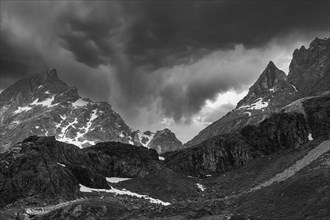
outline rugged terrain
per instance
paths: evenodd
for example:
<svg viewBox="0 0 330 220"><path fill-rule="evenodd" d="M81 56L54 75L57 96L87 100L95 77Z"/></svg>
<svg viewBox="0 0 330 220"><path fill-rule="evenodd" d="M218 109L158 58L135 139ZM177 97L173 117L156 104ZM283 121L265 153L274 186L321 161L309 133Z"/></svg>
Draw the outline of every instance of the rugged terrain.
<svg viewBox="0 0 330 220"><path fill-rule="evenodd" d="M88 99L80 97L76 88L68 86L66 83L59 79L56 70L52 70L45 74L41 74L21 80L9 87L0 94L0 116L1 114L0 135L1 141L0 152L5 150L17 143L32 135L36 135L55 136L57 140L73 144L82 148L90 146L99 142L114 141L140 146L149 147L148 145L152 140L154 133L137 131L129 127L124 121L119 114L112 109L111 105L105 102L95 102ZM181 142L173 135L162 135L161 139L157 134L157 141L150 147L157 149L159 147L163 148L162 152L169 150L175 150L182 146ZM167 128L163 133L171 133Z"/></svg>
<svg viewBox="0 0 330 220"><path fill-rule="evenodd" d="M270 62L257 81L250 89L248 95L238 103L237 108L199 134L194 146L182 149L182 145L171 131L143 132L129 128L107 103L96 103L80 97L75 89L68 86L58 78L55 72L21 81L1 93L1 137L5 137L0 154L0 219L243 219L279 219L298 220L302 219L323 220L330 218L329 202L330 144L330 84L324 83L329 74L329 40L315 39L308 49L301 48L295 51L288 76ZM122 121L121 127L110 123L109 127L118 142L102 142L94 144L104 139L88 139L93 133L98 138L97 125L111 119ZM64 142L87 143L89 147L72 145ZM297 71L307 75L302 78L312 83L301 80L296 80L299 76ZM21 137L22 142L7 147L11 140L19 141ZM36 130L25 130L44 125L40 133ZM23 137L34 133L39 134L27 138ZM45 86L46 90L37 92Z"/></svg>
<svg viewBox="0 0 330 220"><path fill-rule="evenodd" d="M324 39L316 39L311 42L309 48L302 47L294 51L292 61L291 61L288 76L276 67L273 62L270 62L255 83L251 86L247 95L238 103L236 108L201 131L191 140L184 145L190 147L200 143L207 139L217 135L239 130L246 125L250 124L254 125L259 123L274 112L278 112L281 108L298 99L309 96L319 95L330 90L330 63L329 52L330 38Z"/></svg>

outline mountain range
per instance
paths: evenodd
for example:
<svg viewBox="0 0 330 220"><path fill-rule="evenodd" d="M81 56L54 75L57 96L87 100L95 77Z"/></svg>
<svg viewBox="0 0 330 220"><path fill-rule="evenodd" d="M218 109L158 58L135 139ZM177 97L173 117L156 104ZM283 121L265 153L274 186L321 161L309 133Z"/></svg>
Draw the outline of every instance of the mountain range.
<svg viewBox="0 0 330 220"><path fill-rule="evenodd" d="M277 112L283 107L296 100L308 96L319 95L330 90L330 69L329 52L330 38L322 39L317 38L310 43L308 50L304 46L294 51L292 60L289 67L289 71L288 75L278 69L271 60L257 80L249 89L248 93L243 99L239 101L235 109L229 112L224 116L201 131L191 140L186 143L184 147L190 147L198 144L211 137L240 129L246 125L259 123L272 113Z"/></svg>
<svg viewBox="0 0 330 220"><path fill-rule="evenodd" d="M258 79L250 88L248 93L237 105L235 109L203 130L184 146L169 129L154 132L148 131L143 132L130 128L107 102L96 102L80 97L77 90L59 79L55 70L19 81L0 94L1 131L0 174L0 219L76 219L218 219L222 220L275 219L298 220L302 219L323 220L330 218L329 206L330 128L329 38L313 40L308 49L302 47L294 51L288 75L277 68L273 62L269 63Z"/></svg>
<svg viewBox="0 0 330 220"><path fill-rule="evenodd" d="M113 110L110 104L103 102L95 102L87 98L81 97L75 87L71 87L58 78L57 70L53 69L45 74L41 74L21 80L15 83L0 94L0 106L1 120L0 135L1 141L0 152L5 150L17 143L32 135L36 135L55 136L57 140L76 145L82 148L94 145L99 142L114 141L153 148L162 153L171 150L181 149L182 144L169 129L165 129L156 133L148 131L143 132L135 130L128 126L118 113Z"/></svg>

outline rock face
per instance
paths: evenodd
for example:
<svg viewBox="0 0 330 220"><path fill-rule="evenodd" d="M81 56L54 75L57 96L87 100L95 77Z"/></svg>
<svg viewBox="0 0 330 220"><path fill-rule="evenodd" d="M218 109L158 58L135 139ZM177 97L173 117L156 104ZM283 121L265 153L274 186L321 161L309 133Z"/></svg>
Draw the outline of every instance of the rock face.
<svg viewBox="0 0 330 220"><path fill-rule="evenodd" d="M265 155L273 153L282 149L294 148L298 148L308 141L308 126L305 120L303 115L298 113L281 113L279 114L274 114L262 122L258 126L252 125L247 125L241 130L241 134L245 137L247 143L252 146L255 151L262 155Z"/></svg>
<svg viewBox="0 0 330 220"><path fill-rule="evenodd" d="M165 154L166 161L166 165L170 168L178 172L182 172L192 176L205 177L206 175L218 172L225 172L244 165L253 158L253 152L251 146L248 145L243 137L239 134L221 134L205 141L193 147Z"/></svg>
<svg viewBox="0 0 330 220"><path fill-rule="evenodd" d="M330 91L319 96L315 96L307 97L300 99L288 105L281 109L281 112L294 112L303 114L305 119L307 122L312 138L317 138L326 136L330 138Z"/></svg>
<svg viewBox="0 0 330 220"><path fill-rule="evenodd" d="M114 176L123 177L134 177L146 175L149 169L149 164L158 161L158 155L155 150L150 150L146 148L133 146L121 143L113 142L100 143L89 148L81 149L75 146L56 141L54 137L44 137L32 136L0 155L0 206L7 204L26 197L30 199L34 198L47 200L70 199L77 197L79 194L79 184L94 188L110 188L105 178Z"/></svg>
<svg viewBox="0 0 330 220"><path fill-rule="evenodd" d="M272 113L277 112L283 107L296 100L303 97L320 94L330 90L329 53L329 38L325 39L316 39L310 45L308 49L303 47L294 51L292 60L290 64L290 70L288 76L276 67L271 61L258 79L250 89L247 95L238 103L236 108L204 129L191 140L184 145L190 147L200 143L207 139L217 135L238 130L249 124L253 125L257 125Z"/></svg>
<svg viewBox="0 0 330 220"><path fill-rule="evenodd" d="M57 140L73 144L82 148L90 146L99 142L114 141L140 146L148 147L147 142L149 143L153 136L152 132L148 135L130 128L124 121L119 114L114 111L108 103L104 102L94 102L87 98L80 97L76 88L69 86L58 78L56 70L52 70L46 74L42 74L18 81L0 94L0 137L1 141L0 152L4 151L19 142L32 135L36 135L55 136ZM165 149L174 149L176 148L166 146L159 141L156 143ZM148 138L146 143L142 142Z"/></svg>
<svg viewBox="0 0 330 220"><path fill-rule="evenodd" d="M276 67L273 62L269 62L269 63L256 82L251 86L247 95L238 103L236 108L204 129L196 136L185 144L186 147L190 147L202 142L203 141L216 135L230 132L238 130L248 124L258 124L273 112L297 99L299 95L294 86L290 84L285 73Z"/></svg>
<svg viewBox="0 0 330 220"><path fill-rule="evenodd" d="M330 60L329 56L330 38L324 39L320 39L316 38L315 40L311 42L309 47L307 50L303 45L300 49L296 49L293 54L293 58L290 64L288 77L290 82L294 84L299 92L304 96L317 95L330 90Z"/></svg>
<svg viewBox="0 0 330 220"><path fill-rule="evenodd" d="M178 150L182 148L182 143L176 138L175 134L168 129L166 127L166 129L159 131L157 131L148 145L149 148L154 149L156 150L158 154L160 154L171 151Z"/></svg>
<svg viewBox="0 0 330 220"><path fill-rule="evenodd" d="M177 172L183 172L190 175L204 177L209 174L229 171L239 167L243 166L248 162L256 157L273 153L281 149L298 148L308 141L308 127L303 114L295 113L281 113L272 115L257 126L248 125L243 128L241 133L221 134L211 138L193 147L169 153L165 155L166 159L166 165Z"/></svg>

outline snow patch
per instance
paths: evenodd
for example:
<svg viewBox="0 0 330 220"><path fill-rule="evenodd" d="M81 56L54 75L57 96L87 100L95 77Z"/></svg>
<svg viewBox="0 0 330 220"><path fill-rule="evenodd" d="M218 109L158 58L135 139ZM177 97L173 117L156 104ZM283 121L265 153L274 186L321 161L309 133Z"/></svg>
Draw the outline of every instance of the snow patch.
<svg viewBox="0 0 330 220"><path fill-rule="evenodd" d="M112 183L116 183L132 179L133 178L128 178L114 177L106 177L106 181Z"/></svg>
<svg viewBox="0 0 330 220"><path fill-rule="evenodd" d="M170 203L162 201L161 200L152 198L146 195L143 195L132 192L125 189L122 190L118 189L117 189L111 186L111 189L98 189L87 187L81 184L79 184L81 193L82 192L91 192L95 191L96 192L100 192L113 193L117 195L127 195L139 198L143 198L144 199L149 200L150 203L160 204L161 205L166 206L170 205Z"/></svg>
<svg viewBox="0 0 330 220"><path fill-rule="evenodd" d="M197 183L196 182L197 187L202 191L205 191L206 187L201 184Z"/></svg>
<svg viewBox="0 0 330 220"><path fill-rule="evenodd" d="M312 134L310 133L309 132L308 139L309 141L313 140Z"/></svg>
<svg viewBox="0 0 330 220"><path fill-rule="evenodd" d="M269 90L270 92L274 92L276 90L274 88L270 88Z"/></svg>
<svg viewBox="0 0 330 220"><path fill-rule="evenodd" d="M238 108L239 109L246 109L251 110L262 109L268 107L269 102L266 102L261 99L263 98L259 98L255 101L255 103L250 104L252 105L245 105Z"/></svg>
<svg viewBox="0 0 330 220"><path fill-rule="evenodd" d="M57 164L63 167L66 167L66 165L62 164L57 162Z"/></svg>
<svg viewBox="0 0 330 220"><path fill-rule="evenodd" d="M54 104L50 104L54 101L55 97L56 96L52 96L52 97L40 102L39 103L39 98L35 100L35 101L30 104L31 105L42 105L42 106L50 108L55 106L59 104L59 103Z"/></svg>
<svg viewBox="0 0 330 220"><path fill-rule="evenodd" d="M297 88L293 85L291 83L291 85L294 89L297 93L298 92Z"/></svg>
<svg viewBox="0 0 330 220"><path fill-rule="evenodd" d="M31 107L26 106L24 107L17 107L19 108L15 111L14 112L15 114L20 113L24 111L28 111L32 109Z"/></svg>
<svg viewBox="0 0 330 220"><path fill-rule="evenodd" d="M149 144L153 138L155 134L156 133L150 132L150 135L143 134L145 133L140 131L138 133L138 138L140 142L142 145L142 146L147 147L149 146ZM143 139L147 139L148 141L145 143L142 142Z"/></svg>
<svg viewBox="0 0 330 220"><path fill-rule="evenodd" d="M78 121L76 117L75 120L67 125L67 126L61 128L61 133L60 133L58 138L55 138L59 141L75 145L79 147L80 148L82 148L82 145L87 143L93 145L95 145L95 142L93 141L84 140L82 143L80 140L79 142L77 137L73 139L71 138L66 137L66 133L68 128L73 125L79 122ZM61 123L59 126L59 127L61 126L62 122ZM58 127L58 126L57 124L56 127Z"/></svg>
<svg viewBox="0 0 330 220"><path fill-rule="evenodd" d="M164 157L160 156L159 155L159 160L165 161L164 160L166 159Z"/></svg>
<svg viewBox="0 0 330 220"><path fill-rule="evenodd" d="M50 92L48 91L46 91L45 94L50 94Z"/></svg>
<svg viewBox="0 0 330 220"><path fill-rule="evenodd" d="M39 89L43 87L41 84L40 86L36 87Z"/></svg>
<svg viewBox="0 0 330 220"><path fill-rule="evenodd" d="M268 102L263 102L261 97L260 99L259 97L258 101L252 104L251 103L251 107L247 109L260 109L264 108L268 106Z"/></svg>
<svg viewBox="0 0 330 220"><path fill-rule="evenodd" d="M81 98L80 98L73 103L72 104L72 105L74 108L81 107L86 106L88 106L86 105L90 103Z"/></svg>

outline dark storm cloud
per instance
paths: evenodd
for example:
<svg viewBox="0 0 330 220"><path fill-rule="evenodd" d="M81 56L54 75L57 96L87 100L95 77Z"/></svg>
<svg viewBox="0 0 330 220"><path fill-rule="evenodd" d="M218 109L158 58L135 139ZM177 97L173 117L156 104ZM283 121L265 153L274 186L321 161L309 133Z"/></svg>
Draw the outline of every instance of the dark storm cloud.
<svg viewBox="0 0 330 220"><path fill-rule="evenodd" d="M34 35L47 33L60 42L57 47L64 48L72 54L75 60L88 66L85 72L106 67L110 68L108 80L112 82L117 89L112 88L112 95L117 92L117 105L122 109L133 109L137 107L145 106L157 100L161 111L168 117L172 117L179 121L182 117L187 119L200 110L206 100L214 98L217 93L226 91L230 89L239 89L244 85L251 83L251 79L258 75L263 67L257 70L255 66L261 65L262 61L252 59L254 55L262 55L263 47L275 38L281 38L292 33L299 33L303 34L329 30L329 1L266 1L137 1L75 1L69 2L59 1L40 3L40 7L33 7L28 9L17 4L16 16L22 19L29 18L31 27L39 20L46 23L50 27L36 29ZM1 54L1 64L7 71L1 69L1 73L18 73L22 70L34 68L36 58L32 48L27 55L22 53L17 45L4 42L1 34L1 44L9 48L7 54ZM231 63L238 63L237 65L221 65L209 72L209 69L216 65L219 59L227 59ZM249 53L251 60L246 57L245 62L239 63L244 56L246 49L258 49L261 53ZM51 52L48 47L40 47L44 55ZM216 56L208 56L216 51L223 51ZM67 66L73 66L74 61L69 60ZM183 70L176 70L174 66L182 66ZM245 48L241 50L235 47L240 44ZM44 16L40 17L38 11L42 12ZM49 12L51 17L44 14ZM198 62L204 58L205 62ZM34 13L29 12L34 9Z"/></svg>
<svg viewBox="0 0 330 220"><path fill-rule="evenodd" d="M5 88L9 86L12 80L17 80L21 78L25 75L34 74L38 71L43 71L45 68L42 57L36 50L28 45L23 44L19 42L12 40L13 36L10 32L6 32L3 30L1 30L1 35L0 44L1 48L0 53L0 64L1 82L1 86Z"/></svg>
<svg viewBox="0 0 330 220"><path fill-rule="evenodd" d="M228 86L230 83L219 80L209 79L206 81L200 81L198 80L190 82L186 87L182 87L182 85L173 83L166 86L160 91L160 96L162 100L161 104L164 112L166 116L171 117L176 121L181 120L183 115L185 117L183 121L186 122L190 122L190 116L199 111L203 105L206 99L212 99L217 92L225 91L229 89ZM218 91L220 87L221 91Z"/></svg>
<svg viewBox="0 0 330 220"><path fill-rule="evenodd" d="M266 43L275 36L284 34L294 30L302 29L311 31L328 29L329 11L329 3L325 1L266 1L161 1L151 2L145 1L136 3L128 1L111 3L105 2L102 9L93 10L84 17L76 17L73 12L67 15L66 24L71 27L70 34L63 37L68 47L76 56L78 60L92 66L99 64L104 64L106 56L111 60L113 54L119 52L112 48L113 46L109 41L112 37L110 32L119 28L124 25L121 20L131 17L130 26L126 31L125 47L122 52L135 64L140 65L144 64L169 65L181 58L196 52L200 48L211 50L229 48L237 44L243 44L247 47L257 47ZM122 9L122 14L115 16L111 16L115 4ZM83 35L81 36L74 35L75 30ZM89 44L95 43L95 49ZM169 55L173 59L168 59Z"/></svg>

